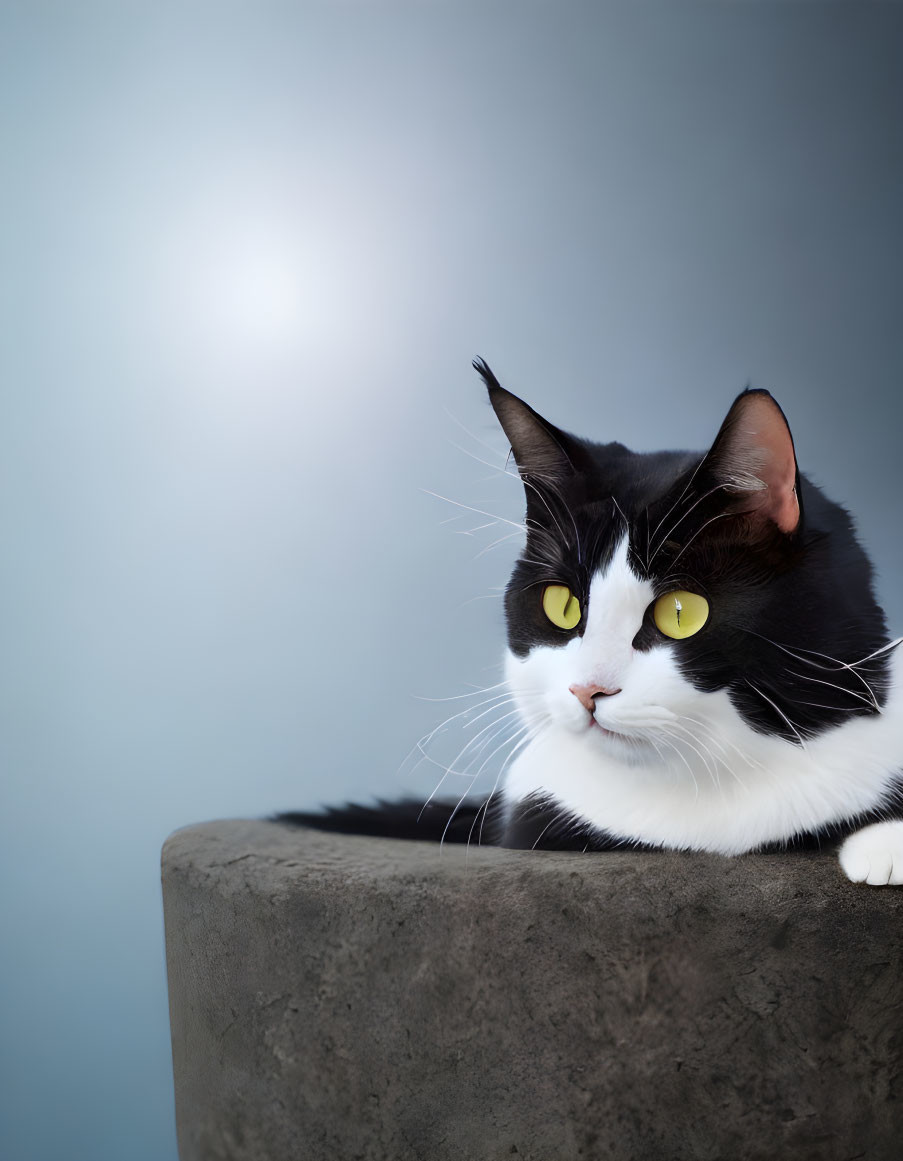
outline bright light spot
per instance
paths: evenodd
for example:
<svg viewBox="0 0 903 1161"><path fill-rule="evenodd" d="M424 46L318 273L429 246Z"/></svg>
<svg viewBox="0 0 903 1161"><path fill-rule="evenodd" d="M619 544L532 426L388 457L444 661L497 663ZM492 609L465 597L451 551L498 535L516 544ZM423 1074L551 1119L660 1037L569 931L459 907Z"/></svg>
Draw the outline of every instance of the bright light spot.
<svg viewBox="0 0 903 1161"><path fill-rule="evenodd" d="M220 366L253 366L261 370L294 355L320 354L345 340L356 293L354 266L363 256L353 254L336 220L323 212L305 215L301 207L280 207L270 198L241 197L227 203L221 197L179 212L177 219L167 225L156 263L158 310L169 332L198 359Z"/></svg>
<svg viewBox="0 0 903 1161"><path fill-rule="evenodd" d="M247 357L266 360L302 348L319 345L330 338L330 329L335 327L335 282L328 238L302 239L290 222L236 219L207 225L185 241L183 263L184 280L178 297L182 300L186 322L203 344L213 343L227 359Z"/></svg>
<svg viewBox="0 0 903 1161"><path fill-rule="evenodd" d="M199 263L193 295L195 311L227 342L248 344L257 349L280 348L302 337L324 321L316 318L315 299L312 286L305 285L303 257L295 253L289 237L277 237L270 229L245 230L245 236L226 235L217 247L210 246L205 261ZM316 280L316 272L308 272L308 279Z"/></svg>

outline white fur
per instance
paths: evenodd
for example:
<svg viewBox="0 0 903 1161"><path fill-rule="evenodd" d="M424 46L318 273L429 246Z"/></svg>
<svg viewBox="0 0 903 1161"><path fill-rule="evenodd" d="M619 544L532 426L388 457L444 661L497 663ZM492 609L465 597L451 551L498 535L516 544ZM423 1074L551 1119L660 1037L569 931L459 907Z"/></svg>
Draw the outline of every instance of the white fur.
<svg viewBox="0 0 903 1161"><path fill-rule="evenodd" d="M844 843L839 854L841 867L849 879L875 886L890 885L903 885L903 821L890 821L873 824L849 836Z"/></svg>
<svg viewBox="0 0 903 1161"><path fill-rule="evenodd" d="M673 848L737 854L854 816L887 803L894 777L903 767L903 656L892 655L890 692L880 715L857 716L801 745L752 730L734 707L727 692L700 692L682 676L674 658L680 642L638 653L631 646L654 591L631 570L625 538L604 570L592 578L585 634L562 647L535 647L524 660L508 654L506 674L525 723L537 725L537 736L513 762L504 785L508 804L534 793L553 798L565 813L620 837ZM846 874L857 881L903 883L903 823L882 823L849 836L840 860ZM568 687L574 683L621 690L613 696L596 698L595 724ZM793 663L776 651L776 665Z"/></svg>

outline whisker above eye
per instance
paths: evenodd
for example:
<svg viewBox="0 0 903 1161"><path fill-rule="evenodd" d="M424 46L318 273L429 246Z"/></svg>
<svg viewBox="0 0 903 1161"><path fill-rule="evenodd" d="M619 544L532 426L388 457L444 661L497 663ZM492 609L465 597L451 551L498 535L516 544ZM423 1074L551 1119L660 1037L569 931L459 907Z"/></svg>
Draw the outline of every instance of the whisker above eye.
<svg viewBox="0 0 903 1161"><path fill-rule="evenodd" d="M525 532L528 530L526 524L510 520L479 508L474 507L441 495L429 489L423 488L420 491L451 504L483 516L487 516L498 522L508 524Z"/></svg>
<svg viewBox="0 0 903 1161"><path fill-rule="evenodd" d="M487 546L482 549L474 555L474 561L480 558L499 545L521 535L520 529L497 539Z"/></svg>
<svg viewBox="0 0 903 1161"><path fill-rule="evenodd" d="M651 563L648 556L648 546L650 541L654 540L665 521L674 511L678 507L693 484L698 473L705 461L705 457L701 457L690 477L677 499L660 520L651 534L651 536L647 536L647 568ZM647 532L648 530L648 508L647 510Z"/></svg>
<svg viewBox="0 0 903 1161"><path fill-rule="evenodd" d="M671 567L682 556L701 533L712 524L717 521L734 514L730 512L723 512L717 514L704 522L681 548L675 556L670 561Z"/></svg>
<svg viewBox="0 0 903 1161"><path fill-rule="evenodd" d="M647 562L647 569L651 568L652 564L664 546L678 527L692 512L698 505L711 496L727 487L725 483L720 483L713 488L699 496L681 516L676 520L667 533L663 536ZM702 526L690 539L678 555L683 552L702 530L721 516L731 513L723 513L705 522Z"/></svg>

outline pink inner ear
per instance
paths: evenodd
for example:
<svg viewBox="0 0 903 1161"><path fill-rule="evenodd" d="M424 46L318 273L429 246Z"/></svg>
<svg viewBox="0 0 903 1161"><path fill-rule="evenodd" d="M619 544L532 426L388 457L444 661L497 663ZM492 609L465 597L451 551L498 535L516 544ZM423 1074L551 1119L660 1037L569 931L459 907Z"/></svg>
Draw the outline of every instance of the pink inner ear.
<svg viewBox="0 0 903 1161"><path fill-rule="evenodd" d="M784 533L792 533L799 523L800 511L796 488L796 463L792 438L786 422L777 404L767 395L749 395L740 399L741 410L731 434L727 462L743 470L750 470L766 487L757 494L756 513L773 521Z"/></svg>

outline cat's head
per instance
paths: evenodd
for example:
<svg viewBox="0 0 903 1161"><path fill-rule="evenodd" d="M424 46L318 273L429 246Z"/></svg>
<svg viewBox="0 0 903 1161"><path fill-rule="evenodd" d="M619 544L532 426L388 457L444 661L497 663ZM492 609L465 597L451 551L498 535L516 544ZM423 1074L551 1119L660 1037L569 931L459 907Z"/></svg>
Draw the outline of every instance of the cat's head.
<svg viewBox="0 0 903 1161"><path fill-rule="evenodd" d="M830 501L798 471L792 435L782 410L767 391L746 390L736 398L707 452L634 453L619 443L597 444L558 429L500 385L486 364L477 362L525 486L527 536L505 594L510 678L526 717L587 735L588 743L637 761L663 730L673 732L727 704L753 730L797 744L854 716L877 712L885 696L887 654L869 657L887 641L883 614L872 593L871 568L844 509Z"/></svg>

